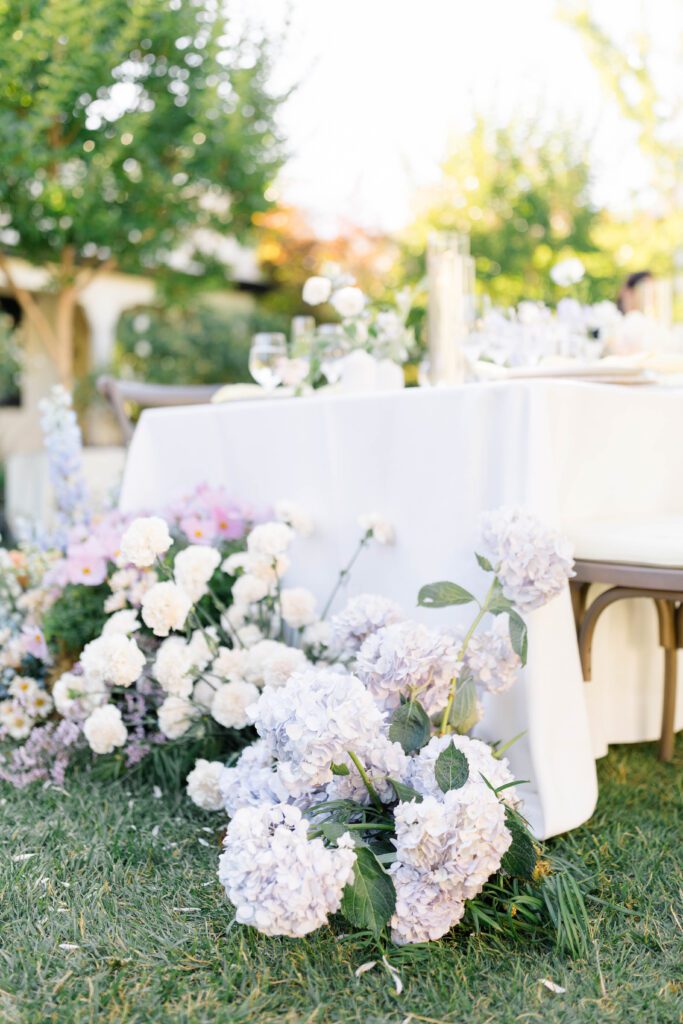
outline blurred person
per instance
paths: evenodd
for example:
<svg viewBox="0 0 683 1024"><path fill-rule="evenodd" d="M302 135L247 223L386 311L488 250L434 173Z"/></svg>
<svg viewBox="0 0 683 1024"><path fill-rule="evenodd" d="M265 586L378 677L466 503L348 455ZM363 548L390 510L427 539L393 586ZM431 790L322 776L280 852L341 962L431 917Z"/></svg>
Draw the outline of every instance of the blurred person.
<svg viewBox="0 0 683 1024"><path fill-rule="evenodd" d="M650 270L642 270L629 275L619 291L617 302L618 309L624 314L635 311L651 315L655 305L655 278Z"/></svg>

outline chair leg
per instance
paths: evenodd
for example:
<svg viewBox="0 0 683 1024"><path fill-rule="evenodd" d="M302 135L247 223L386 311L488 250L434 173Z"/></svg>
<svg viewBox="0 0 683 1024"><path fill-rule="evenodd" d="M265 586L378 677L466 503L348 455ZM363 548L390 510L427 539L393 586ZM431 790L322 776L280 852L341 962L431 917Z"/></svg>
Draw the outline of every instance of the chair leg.
<svg viewBox="0 0 683 1024"><path fill-rule="evenodd" d="M659 623L660 643L664 649L664 687L662 713L662 722L658 755L660 761L667 762L672 759L674 750L674 724L676 700L678 643L677 630L677 610L674 602L664 599L655 599Z"/></svg>

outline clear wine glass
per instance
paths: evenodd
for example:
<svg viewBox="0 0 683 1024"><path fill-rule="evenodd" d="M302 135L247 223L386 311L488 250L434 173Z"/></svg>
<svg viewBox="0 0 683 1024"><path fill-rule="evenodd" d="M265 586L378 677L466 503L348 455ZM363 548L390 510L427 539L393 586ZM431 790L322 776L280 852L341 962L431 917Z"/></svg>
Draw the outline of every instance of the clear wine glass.
<svg viewBox="0 0 683 1024"><path fill-rule="evenodd" d="M319 355L321 370L329 383L334 384L338 382L341 376L343 358L351 351L351 345L341 326L337 324L321 324L316 331L316 345Z"/></svg>
<svg viewBox="0 0 683 1024"><path fill-rule="evenodd" d="M283 371L287 358L287 343L285 334L278 332L260 332L253 336L249 357L249 371L254 380L267 391L273 391L283 382Z"/></svg>

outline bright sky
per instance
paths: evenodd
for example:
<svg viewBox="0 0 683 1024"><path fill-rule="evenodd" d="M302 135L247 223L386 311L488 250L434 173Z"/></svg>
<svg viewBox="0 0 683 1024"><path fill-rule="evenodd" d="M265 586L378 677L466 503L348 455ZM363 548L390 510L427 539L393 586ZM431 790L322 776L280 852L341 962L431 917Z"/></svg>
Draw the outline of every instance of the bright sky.
<svg viewBox="0 0 683 1024"><path fill-rule="evenodd" d="M291 9L291 22L277 75L277 84L301 83L281 116L292 155L280 181L281 196L309 210L319 231L330 232L345 218L369 227L397 228L409 218L414 187L434 179L451 136L467 127L474 110L501 121L518 114L540 112L544 120L568 119L591 138L597 174L596 200L615 206L625 203L631 189L643 186L646 172L635 141L635 132L605 95L578 35L555 16L556 0L240 0L251 18L258 18L271 32L281 31L285 9ZM658 53L657 70L667 90L683 96L683 77L674 55L683 35L683 0L591 0L591 10L609 31L623 39L643 29L652 32Z"/></svg>

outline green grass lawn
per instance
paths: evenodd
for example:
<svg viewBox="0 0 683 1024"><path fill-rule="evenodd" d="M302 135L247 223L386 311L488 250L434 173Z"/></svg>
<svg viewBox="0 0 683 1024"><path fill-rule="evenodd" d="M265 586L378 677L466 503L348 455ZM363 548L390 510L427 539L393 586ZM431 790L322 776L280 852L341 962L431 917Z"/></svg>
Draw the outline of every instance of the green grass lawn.
<svg viewBox="0 0 683 1024"><path fill-rule="evenodd" d="M668 1024L681 1020L683 945L682 794L683 738L679 737L676 762L659 765L652 745L616 748L599 766L600 804L590 824L551 844L556 851L584 866L593 877L590 910L593 947L587 959L571 962L542 942L499 943L493 935L458 935L429 947L390 953L405 986L397 997L387 971L375 969L356 980L353 969L376 955L369 943L327 928L306 941L269 939L236 926L215 876L222 822L219 816L202 815L181 796L153 797L151 788L100 782L83 775L68 782L68 795L52 790L2 791L0 846L0 1022L235 1022L307 1024L326 1022L467 1022L471 1024L616 1022ZM544 977L563 985L567 994L556 996L538 983Z"/></svg>

